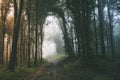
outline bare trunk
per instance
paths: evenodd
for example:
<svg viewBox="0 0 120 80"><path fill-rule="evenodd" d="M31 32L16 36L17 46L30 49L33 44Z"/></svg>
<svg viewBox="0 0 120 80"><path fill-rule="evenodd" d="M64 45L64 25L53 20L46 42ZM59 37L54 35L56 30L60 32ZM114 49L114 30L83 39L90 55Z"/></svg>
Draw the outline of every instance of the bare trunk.
<svg viewBox="0 0 120 80"><path fill-rule="evenodd" d="M31 47L30 38L30 25L31 17L30 19L31 15L30 16L31 8L31 0L29 0L28 3L28 12L27 10L28 16L28 67L30 67L30 47L31 49L30 45Z"/></svg>
<svg viewBox="0 0 120 80"><path fill-rule="evenodd" d="M112 58L116 57L115 56L115 52L114 43L113 32L112 19L110 12L110 9L109 0L107 0L108 13L109 23L110 35L110 46L112 54Z"/></svg>
<svg viewBox="0 0 120 80"><path fill-rule="evenodd" d="M17 59L17 49L18 37L20 25L21 16L22 12L23 4L23 0L20 1L20 5L19 12L17 10L17 5L16 0L14 0L14 11L15 9L14 14L14 18L15 16L14 23L14 32L13 37L12 48L12 52L10 58L9 67L10 71L14 71L15 69L15 67Z"/></svg>
<svg viewBox="0 0 120 80"><path fill-rule="evenodd" d="M94 26L95 38L95 47L96 51L95 49L97 57L98 55L98 40L97 35L98 37L97 33L96 22L95 16L96 18L95 14L96 16L95 11L94 9Z"/></svg>
<svg viewBox="0 0 120 80"><path fill-rule="evenodd" d="M103 9L103 5L101 4L103 4L102 0L98 0L98 7L99 21L100 33L101 45L101 49L102 57L105 57L106 55L106 49L104 39L104 20Z"/></svg>

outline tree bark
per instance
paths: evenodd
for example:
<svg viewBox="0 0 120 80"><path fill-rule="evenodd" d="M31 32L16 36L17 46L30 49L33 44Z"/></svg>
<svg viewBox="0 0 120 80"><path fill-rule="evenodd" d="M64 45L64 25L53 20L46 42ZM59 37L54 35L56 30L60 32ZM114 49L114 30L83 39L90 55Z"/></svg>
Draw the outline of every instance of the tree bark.
<svg viewBox="0 0 120 80"><path fill-rule="evenodd" d="M38 49L38 44L37 46L38 42L38 0L36 0L36 25L35 34L36 38L35 45L35 55L34 62L34 66L37 66L37 61Z"/></svg>
<svg viewBox="0 0 120 80"><path fill-rule="evenodd" d="M10 71L14 72L17 59L17 49L18 37L20 25L21 15L22 14L23 2L25 1L21 0L20 3L19 9L17 8L17 4L16 0L14 0L14 19L15 17L14 22L14 32L13 37L12 48L12 52L10 57L9 68ZM18 11L19 11L19 12L18 13Z"/></svg>
<svg viewBox="0 0 120 80"><path fill-rule="evenodd" d="M31 37L30 32L30 27L31 15L30 16L31 8L31 0L28 0L28 11L27 9L28 17L27 15L28 21L28 67L30 67L30 47L31 49L30 45L31 47L30 35Z"/></svg>
<svg viewBox="0 0 120 80"><path fill-rule="evenodd" d="M114 43L113 32L112 19L110 11L110 3L109 5L110 0L107 0L107 4L108 12L109 24L110 35L109 33L110 37L110 46L112 54L112 58L116 57L115 56L115 52Z"/></svg>
<svg viewBox="0 0 120 80"><path fill-rule="evenodd" d="M97 57L98 55L98 38L96 25L96 18L95 20L96 16L95 11L94 9L94 26L95 38L95 50Z"/></svg>
<svg viewBox="0 0 120 80"><path fill-rule="evenodd" d="M98 0L98 8L99 22L100 32L100 36L101 42L100 40L101 44L101 49L102 57L105 57L106 55L106 49L104 39L104 21L103 8L103 4L102 0Z"/></svg>

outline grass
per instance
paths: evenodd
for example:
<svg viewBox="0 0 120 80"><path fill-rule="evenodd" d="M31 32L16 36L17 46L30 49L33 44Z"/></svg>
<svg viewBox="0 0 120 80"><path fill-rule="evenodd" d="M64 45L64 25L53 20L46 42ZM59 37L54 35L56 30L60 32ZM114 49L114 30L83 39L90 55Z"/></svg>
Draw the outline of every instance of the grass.
<svg viewBox="0 0 120 80"><path fill-rule="evenodd" d="M60 54L56 54L52 56L53 59L57 59L57 60L65 58L67 56L63 53L58 53Z"/></svg>
<svg viewBox="0 0 120 80"><path fill-rule="evenodd" d="M61 67L62 70L61 71L63 70L63 74L62 72L61 74L68 77L69 79L67 80L120 80L120 59L119 57L114 59L106 58L104 59L100 57L90 58L85 61L87 62L82 62L85 60L83 60L78 57L77 58L67 59L61 61L59 67ZM37 68L33 67L29 68L25 66L23 67L17 67L15 72L14 73L7 70L6 66L5 65L3 69L3 66L0 66L0 80L23 80L29 75L34 72ZM58 59L64 58L66 56L65 55L60 55L62 54L58 55L54 55L53 58Z"/></svg>
<svg viewBox="0 0 120 80"><path fill-rule="evenodd" d="M32 73L37 69L34 67L29 68L25 66L23 67L17 67L15 71L16 72L12 72L8 71L6 67L3 68L1 65L0 69L1 67L0 74L0 80L25 80L23 79Z"/></svg>
<svg viewBox="0 0 120 80"><path fill-rule="evenodd" d="M120 80L120 58L117 58L113 60L114 59L107 58L105 59L98 57L96 58L95 58L91 60L90 59L86 62L84 63L86 64L81 64L81 59L77 58L72 59L65 62L64 62L63 66L66 72L66 74L68 73L71 75L67 75L70 77L70 80Z"/></svg>

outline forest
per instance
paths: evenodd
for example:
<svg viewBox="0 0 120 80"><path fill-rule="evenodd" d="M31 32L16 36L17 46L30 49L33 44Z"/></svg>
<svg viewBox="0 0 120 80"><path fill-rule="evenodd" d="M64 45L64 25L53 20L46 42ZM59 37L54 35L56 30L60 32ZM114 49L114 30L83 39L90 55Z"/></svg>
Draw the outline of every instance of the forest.
<svg viewBox="0 0 120 80"><path fill-rule="evenodd" d="M0 80L120 80L120 0L0 0L0 58Z"/></svg>

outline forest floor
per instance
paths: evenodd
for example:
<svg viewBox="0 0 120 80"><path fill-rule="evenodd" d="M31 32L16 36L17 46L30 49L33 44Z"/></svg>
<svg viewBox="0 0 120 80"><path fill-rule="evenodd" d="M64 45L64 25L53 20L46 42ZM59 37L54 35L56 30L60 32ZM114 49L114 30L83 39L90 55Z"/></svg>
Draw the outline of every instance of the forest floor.
<svg viewBox="0 0 120 80"><path fill-rule="evenodd" d="M49 57L48 61L41 64L37 67L33 67L33 66L29 68L27 66L23 67L20 66L16 67L16 71L14 72L7 71L5 67L1 66L0 69L0 80L120 80L120 57L118 56L117 58L113 59L112 59L109 57L104 59L100 57L87 58L84 60L79 57L74 58L70 59L63 57L65 58L59 58L62 56L54 56L54 59L53 57Z"/></svg>
<svg viewBox="0 0 120 80"><path fill-rule="evenodd" d="M63 60L56 63L51 63L53 62L47 63L46 63L41 66L33 73L26 78L24 79L27 80L120 80L120 60L119 62L116 58L116 60L107 59L103 59L99 58L100 59L94 59L97 60L91 63L90 62L83 66L82 67L80 63L79 65L79 61L81 61L76 59L68 60Z"/></svg>
<svg viewBox="0 0 120 80"><path fill-rule="evenodd" d="M69 80L67 76L64 75L65 71L64 72L64 68L62 68L61 64L60 66L60 62L62 62L62 59L58 60L59 59L55 59L52 57L50 57L46 60L48 61L41 66L33 73L24 80Z"/></svg>

